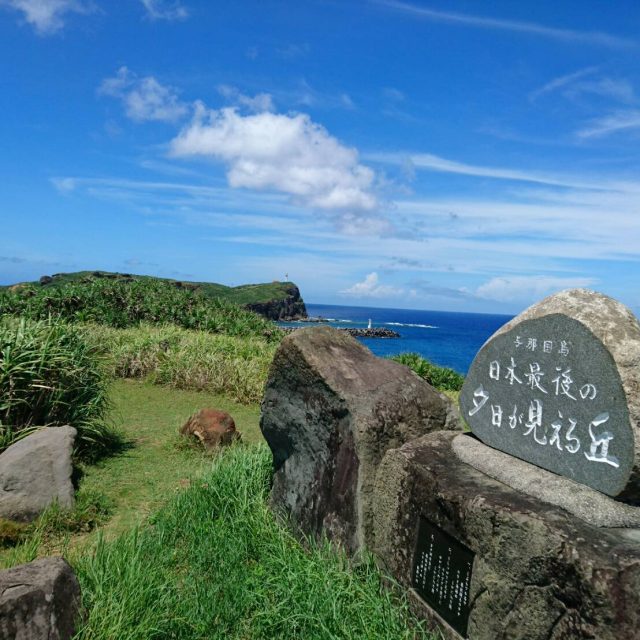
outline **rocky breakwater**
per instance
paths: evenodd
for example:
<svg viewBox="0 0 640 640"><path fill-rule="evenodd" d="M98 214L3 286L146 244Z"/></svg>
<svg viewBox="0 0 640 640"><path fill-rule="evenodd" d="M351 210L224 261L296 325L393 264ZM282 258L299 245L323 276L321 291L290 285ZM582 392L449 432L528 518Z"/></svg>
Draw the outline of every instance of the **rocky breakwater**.
<svg viewBox="0 0 640 640"><path fill-rule="evenodd" d="M277 321L290 320L295 320L307 318L307 313L305 304L296 285L291 284L286 286L286 295L284 298L246 304L245 308L269 319Z"/></svg>
<svg viewBox="0 0 640 640"><path fill-rule="evenodd" d="M336 330L350 335L354 337L379 338L399 338L400 334L390 329L378 327L376 328L336 328ZM303 328L301 327L287 327L281 329L289 334Z"/></svg>

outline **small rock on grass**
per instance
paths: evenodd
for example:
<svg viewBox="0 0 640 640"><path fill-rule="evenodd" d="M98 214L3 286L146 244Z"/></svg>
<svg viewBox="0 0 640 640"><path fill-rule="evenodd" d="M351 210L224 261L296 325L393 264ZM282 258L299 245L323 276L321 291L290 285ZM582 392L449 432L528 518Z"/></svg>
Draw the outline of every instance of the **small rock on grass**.
<svg viewBox="0 0 640 640"><path fill-rule="evenodd" d="M230 414L224 411L213 408L204 408L192 415L180 429L180 433L185 436L197 439L203 446L207 450L213 450L219 447L229 445L235 441L240 439L241 435L236 429L234 420Z"/></svg>

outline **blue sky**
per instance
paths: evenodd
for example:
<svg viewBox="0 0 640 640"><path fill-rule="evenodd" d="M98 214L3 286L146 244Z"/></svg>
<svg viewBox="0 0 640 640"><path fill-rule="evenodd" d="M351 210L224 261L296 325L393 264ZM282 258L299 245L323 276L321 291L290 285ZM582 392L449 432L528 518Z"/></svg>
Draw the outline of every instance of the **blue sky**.
<svg viewBox="0 0 640 640"><path fill-rule="evenodd" d="M466 311L516 312L551 292L584 285L617 298L639 313L640 209L640 10L637 0L500 2L362 0L278 2L268 0L235 2L135 0L0 0L0 199L1 204L0 283L10 283L62 271L102 269L235 284L290 278L309 302Z"/></svg>

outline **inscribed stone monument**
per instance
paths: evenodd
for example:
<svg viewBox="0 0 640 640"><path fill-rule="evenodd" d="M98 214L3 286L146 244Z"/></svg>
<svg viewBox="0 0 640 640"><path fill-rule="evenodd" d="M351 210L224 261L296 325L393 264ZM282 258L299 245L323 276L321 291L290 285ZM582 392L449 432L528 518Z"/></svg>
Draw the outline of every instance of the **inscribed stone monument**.
<svg viewBox="0 0 640 640"><path fill-rule="evenodd" d="M472 364L460 397L462 415L475 435L488 445L608 494L635 502L640 498L638 444L640 439L638 396L640 385L640 325L628 309L610 298L587 290L570 290L550 297L535 305L503 327L486 342Z"/></svg>

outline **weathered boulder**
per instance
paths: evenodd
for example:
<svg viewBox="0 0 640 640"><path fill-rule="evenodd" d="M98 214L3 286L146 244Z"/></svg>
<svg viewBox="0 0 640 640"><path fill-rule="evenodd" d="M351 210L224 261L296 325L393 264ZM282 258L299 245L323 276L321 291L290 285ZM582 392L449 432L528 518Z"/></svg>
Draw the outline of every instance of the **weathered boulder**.
<svg viewBox="0 0 640 640"><path fill-rule="evenodd" d="M373 549L391 575L409 589L417 613L440 624L444 618L471 640L617 640L637 638L640 625L640 529L597 528L563 509L518 491L486 475L459 459L453 443L473 436L441 432L427 435L388 452L378 469L373 506L376 513ZM551 472L528 465L531 483L539 483L535 476L552 476ZM448 625L441 626L447 638L461 638ZM564 483L575 484L564 477Z"/></svg>
<svg viewBox="0 0 640 640"><path fill-rule="evenodd" d="M73 637L80 609L80 589L78 581L71 568L63 558L51 557L38 560L0 572L0 640L68 640Z"/></svg>
<svg viewBox="0 0 640 640"><path fill-rule="evenodd" d="M530 308L505 325L486 342L472 364L460 396L461 412L471 429L484 443L620 499L640 504L640 324L628 308L608 297L585 289L573 289L551 296Z"/></svg>
<svg viewBox="0 0 640 640"><path fill-rule="evenodd" d="M181 428L179 432L183 435L196 438L203 445L205 449L210 450L230 444L241 437L235 426L235 422L230 414L224 411L212 408L204 408L193 414Z"/></svg>
<svg viewBox="0 0 640 640"><path fill-rule="evenodd" d="M52 277L47 275L44 275L40 277L39 282L40 285L45 286L52 283L53 282L53 278Z"/></svg>
<svg viewBox="0 0 640 640"><path fill-rule="evenodd" d="M34 519L45 509L56 500L64 508L72 508L74 504L74 489L72 481L72 454L76 431L72 426L45 427L13 444L0 455L0 517L20 521L29 521Z"/></svg>
<svg viewBox="0 0 640 640"><path fill-rule="evenodd" d="M446 398L408 368L386 359L377 358L354 338L330 327L323 326L297 330L283 340L273 360L262 405L261 430L273 453L275 471L272 492L272 507L288 516L305 533L316 535L322 532L354 553L365 544L373 525L374 517L370 505L376 469L386 450L434 430L460 428L455 408Z"/></svg>

